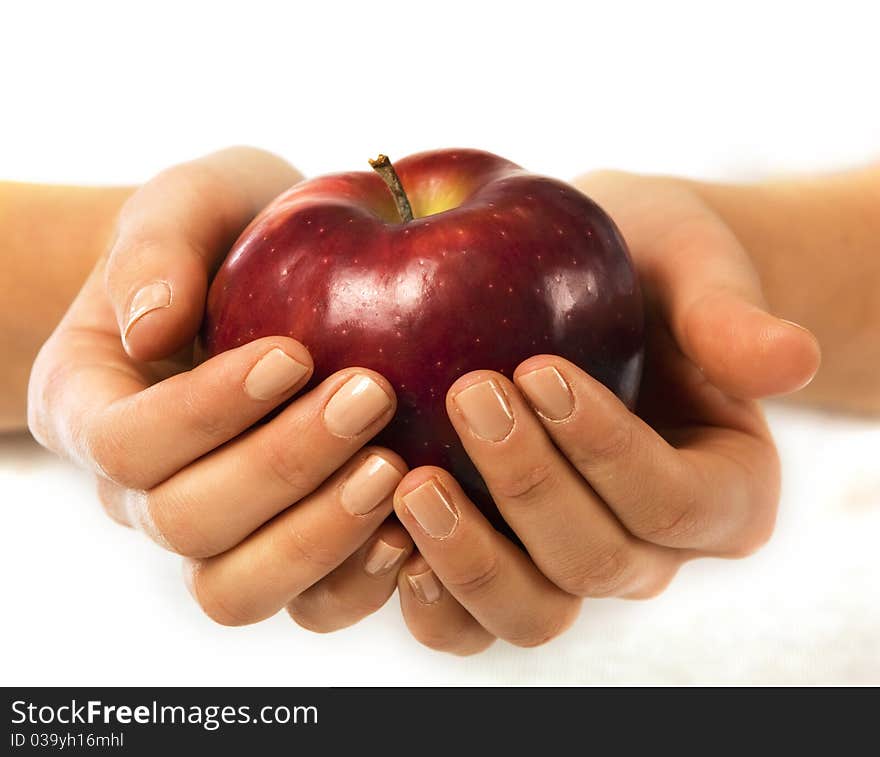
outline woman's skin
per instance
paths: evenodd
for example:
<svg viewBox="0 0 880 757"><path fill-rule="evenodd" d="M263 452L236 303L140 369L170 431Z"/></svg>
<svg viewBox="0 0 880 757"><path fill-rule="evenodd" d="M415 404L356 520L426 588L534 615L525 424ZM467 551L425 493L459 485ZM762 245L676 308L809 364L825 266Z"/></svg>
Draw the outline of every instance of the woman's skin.
<svg viewBox="0 0 880 757"><path fill-rule="evenodd" d="M575 183L608 210L623 230L642 278L649 310L649 350L640 406L633 415L607 390L566 360L545 354L528 359L509 379L485 370L463 375L448 391L449 416L525 552L493 530L447 472L434 468L409 469L392 450L366 446L395 412L394 390L380 375L356 365L335 375L305 395L297 395L312 371L305 347L285 336L260 339L192 368L191 353L210 276L239 232L268 200L302 177L273 154L237 147L168 170L136 191L0 185L0 220L6 241L2 265L6 341L0 411L2 429L21 428L24 418L23 377L45 339L31 374L27 415L30 430L41 443L97 473L100 499L111 516L186 557L189 587L207 615L224 624L255 623L285 607L298 624L321 633L348 626L379 608L398 587L404 617L415 638L430 647L464 655L482 650L497 637L528 647L556 637L575 619L584 596L649 597L664 589L682 563L698 556L742 557L760 546L772 533L779 488L778 460L757 399L798 391L817 373L820 351L813 333L779 318L794 318L818 335L827 360L803 396L837 409L880 412L879 228L880 180L876 171L748 186L726 186L607 172L586 175ZM255 429L254 421L294 397L282 413ZM53 332L53 326L89 268L85 284Z"/></svg>

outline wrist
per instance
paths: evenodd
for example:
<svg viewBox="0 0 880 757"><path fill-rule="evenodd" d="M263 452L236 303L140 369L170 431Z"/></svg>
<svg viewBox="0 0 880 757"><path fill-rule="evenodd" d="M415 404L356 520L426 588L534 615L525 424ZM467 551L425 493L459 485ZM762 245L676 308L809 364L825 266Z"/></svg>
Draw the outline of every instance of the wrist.
<svg viewBox="0 0 880 757"><path fill-rule="evenodd" d="M4 368L0 390L0 432L22 428L25 422L24 398L31 365L40 347L54 329L110 241L119 209L132 190L125 188L88 188L7 183L0 183L0 233L3 243L0 259L0 281L7 285L2 288L3 305L0 309L0 331L6 336L6 344L0 355Z"/></svg>

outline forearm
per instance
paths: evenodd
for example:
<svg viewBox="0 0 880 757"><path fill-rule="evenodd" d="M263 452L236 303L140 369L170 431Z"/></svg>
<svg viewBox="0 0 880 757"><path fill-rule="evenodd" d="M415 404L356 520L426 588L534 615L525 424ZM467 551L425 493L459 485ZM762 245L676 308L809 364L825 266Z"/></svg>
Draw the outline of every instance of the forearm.
<svg viewBox="0 0 880 757"><path fill-rule="evenodd" d="M31 365L40 347L54 328L76 294L96 260L109 243L116 214L131 190L127 188L90 188L9 183L0 183L0 315L0 332L3 336L0 358L0 432L24 428L26 421L26 390Z"/></svg>
<svg viewBox="0 0 880 757"><path fill-rule="evenodd" d="M729 225L750 254L757 267L770 308L774 313L808 327L818 338L823 350L823 364L813 383L797 396L817 403L857 412L880 412L880 166L865 170L830 176L773 181L757 185L738 186L691 182L692 187Z"/></svg>

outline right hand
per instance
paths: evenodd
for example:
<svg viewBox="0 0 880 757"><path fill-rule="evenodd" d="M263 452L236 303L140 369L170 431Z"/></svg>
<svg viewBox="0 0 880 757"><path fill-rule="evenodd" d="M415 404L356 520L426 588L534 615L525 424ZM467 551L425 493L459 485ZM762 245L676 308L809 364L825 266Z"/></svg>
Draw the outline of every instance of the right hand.
<svg viewBox="0 0 880 757"><path fill-rule="evenodd" d="M109 515L121 523L140 529L162 546L187 557L185 573L192 593L205 612L219 623L235 625L257 622L285 607L300 625L321 632L348 626L382 606L396 588L398 568L412 552L412 541L400 525L390 520L393 490L408 470L400 457L387 449L363 446L394 416L395 392L382 376L360 367L340 371L294 401L268 423L253 427L262 417L297 394L312 374L312 361L304 346L285 336L261 338L192 367L192 348L202 317L210 274L254 215L275 196L302 178L296 170L272 154L248 148L233 148L166 170L134 193L120 212L116 237L34 363L29 386L28 416L30 431L42 445L97 473L99 496Z"/></svg>

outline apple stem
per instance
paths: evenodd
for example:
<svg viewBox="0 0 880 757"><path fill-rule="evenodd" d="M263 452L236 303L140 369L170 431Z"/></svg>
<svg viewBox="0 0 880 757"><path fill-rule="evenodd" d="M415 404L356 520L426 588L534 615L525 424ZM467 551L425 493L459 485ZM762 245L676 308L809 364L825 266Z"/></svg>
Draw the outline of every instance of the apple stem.
<svg viewBox="0 0 880 757"><path fill-rule="evenodd" d="M412 208L401 182L389 158L381 153L376 159L369 159L370 165L380 176L388 187L394 200L399 215L403 223L408 223L414 219Z"/></svg>

